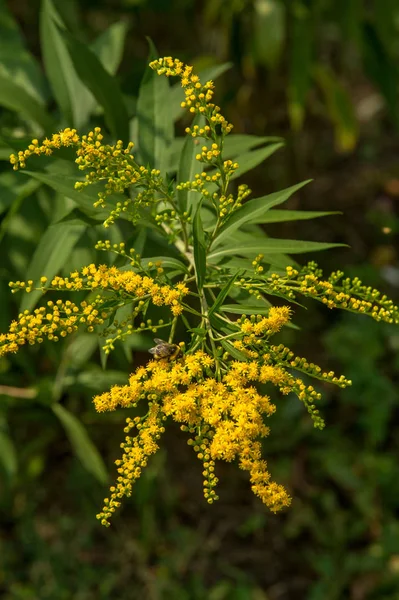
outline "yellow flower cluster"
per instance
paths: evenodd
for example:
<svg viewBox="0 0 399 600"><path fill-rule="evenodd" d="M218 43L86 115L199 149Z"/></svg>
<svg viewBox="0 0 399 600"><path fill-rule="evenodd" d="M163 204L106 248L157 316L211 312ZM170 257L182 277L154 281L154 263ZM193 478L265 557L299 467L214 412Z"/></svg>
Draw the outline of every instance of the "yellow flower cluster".
<svg viewBox="0 0 399 600"><path fill-rule="evenodd" d="M191 113L196 114L204 114L209 122L209 130L205 127L200 135L207 137L211 130L214 130L216 125L219 126L224 134L228 134L231 130L233 126L220 114L220 108L211 102L213 95L214 85L211 80L202 85L197 74L193 74L193 67L171 57L164 57L150 63L150 67L155 70L159 75L174 76L178 76L181 80L181 84L185 94L185 100L180 104L184 108L188 108ZM192 131L187 127L186 132L196 137L199 131L198 127Z"/></svg>
<svg viewBox="0 0 399 600"><path fill-rule="evenodd" d="M283 306L281 307L271 307L268 314L268 317L262 317L259 315L253 315L250 319L246 318L239 321L241 332L245 334L244 343L249 344L255 341L256 337L273 335L282 329L282 327L289 322L291 314L291 309L287 306Z"/></svg>
<svg viewBox="0 0 399 600"><path fill-rule="evenodd" d="M178 316L183 312L182 299L189 291L185 283L178 283L173 287L156 283L151 277L140 275L132 271L122 271L118 268L92 264L72 273L67 277L55 276L49 283L46 277L41 277L39 286L35 288L33 280L9 282L13 293L19 290L30 292L35 289L45 292L52 290L71 291L116 292L118 301L122 298L131 301L139 300L136 314L145 306L145 299L157 306L169 306L173 315ZM46 306L35 309L33 313L26 310L18 316L18 320L12 322L8 334L0 334L0 355L17 352L21 345L40 343L46 338L54 341L76 331L81 324L85 324L89 332L94 331L94 326L103 324L112 309L104 310L103 305L111 297L99 294L90 302L81 302L79 306L68 300L49 301Z"/></svg>
<svg viewBox="0 0 399 600"><path fill-rule="evenodd" d="M58 341L62 337L75 332L81 324L86 324L88 331L93 331L93 325L104 324L104 319L109 315L104 311L100 312L97 303L81 302L79 306L68 300L64 302L58 299L55 303L49 300L46 306L35 309L33 313L27 310L19 314L18 320L11 322L8 334L0 334L0 356L17 352L21 346L27 343L31 345L38 343L42 343L45 338L52 341Z"/></svg>
<svg viewBox="0 0 399 600"><path fill-rule="evenodd" d="M156 283L151 277L140 275L132 271L123 271L115 267L110 267L103 265L90 264L79 271L72 272L69 277L63 277L55 276L48 285L45 277L41 278L41 285L39 289L43 291L51 290L68 290L75 291L82 290L97 291L101 290L121 292L126 298L143 299L150 298L152 303L157 306L167 305L171 307L172 314L176 316L182 313L183 309L181 303L182 297L190 292L184 283L178 283L173 287ZM29 291L34 290L32 281L27 282L16 281L9 284L13 292L22 289Z"/></svg>
<svg viewBox="0 0 399 600"><path fill-rule="evenodd" d="M125 190L136 184L142 188L133 200L125 198L123 202L117 202L104 223L106 227L113 223L122 213L126 213L131 209L130 215L134 221L139 205L147 206L157 200L157 190L165 195L167 191L159 170L147 168L136 163L131 151L134 146L132 141L125 147L120 139L113 145L104 144L101 128L97 127L92 131L80 137L75 129L67 128L59 133L53 135L51 139L45 139L40 146L38 139L34 139L27 149L11 155L10 160L14 170L25 167L27 159L33 155L49 155L61 147L75 146L77 157L75 161L79 169L89 171L85 176L85 181L76 182L75 189L80 190L89 185L98 182L105 182L105 190L98 193L98 199L93 206L105 208L107 195L116 194L124 194Z"/></svg>
<svg viewBox="0 0 399 600"><path fill-rule="evenodd" d="M114 386L110 391L93 398L97 411L114 410L119 407L135 407L140 400L148 399L149 411L147 416L128 421L126 432L130 432L131 426L136 426L139 432L134 441L129 435L123 447L125 456L117 463L119 476L115 487L111 488L111 497L106 499L103 511L98 516L103 524L108 525L109 519L118 507L123 496L130 495L133 481L138 477L149 456L156 450L156 440L163 431L162 422L169 416L181 425L181 429L193 435L189 442L203 464L204 486L204 496L210 504L217 498L214 488L217 482L214 470L215 460L231 461L238 458L239 467L249 472L252 489L272 511L277 511L290 504L290 498L283 487L271 482L266 463L261 457L261 447L260 440L268 435L269 429L264 423L264 418L275 413L275 407L267 396L259 394L255 387L248 385L250 380L262 381L258 364L235 362L220 381L215 378L213 370L214 359L201 350L191 355L185 355L181 360L170 363L165 360L152 361L145 367L140 367L131 377L127 386Z"/></svg>
<svg viewBox="0 0 399 600"><path fill-rule="evenodd" d="M52 154L54 150L59 149L62 147L76 146L80 144L80 139L76 129L65 128L66 129L57 134L52 135L51 139L45 138L41 145L37 139L33 139L31 143L26 150L20 151L16 154L11 154L10 160L14 170L26 167L26 159L34 155L44 155L48 156Z"/></svg>
<svg viewBox="0 0 399 600"><path fill-rule="evenodd" d="M319 300L329 308L338 308L370 316L377 321L384 321L388 323L399 323L399 309L392 301L377 290L368 286L364 286L358 278L341 280L343 276L342 272L332 273L328 280L322 280L322 271L318 269L316 264L312 262L300 271L291 267L286 267L286 276L273 274L266 279L267 285L263 291L258 285L257 292L266 291L283 295L287 298L293 300L298 293Z"/></svg>

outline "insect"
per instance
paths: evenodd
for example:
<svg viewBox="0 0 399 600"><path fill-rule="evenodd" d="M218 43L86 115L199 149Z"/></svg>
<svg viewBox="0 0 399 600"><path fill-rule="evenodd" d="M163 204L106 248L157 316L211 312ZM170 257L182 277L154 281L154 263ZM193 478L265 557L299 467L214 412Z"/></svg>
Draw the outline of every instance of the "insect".
<svg viewBox="0 0 399 600"><path fill-rule="evenodd" d="M153 354L154 359L158 360L162 359L173 360L179 355L180 351L180 347L175 344L171 344L159 338L155 338L154 341L157 345L154 347L149 349L149 353Z"/></svg>

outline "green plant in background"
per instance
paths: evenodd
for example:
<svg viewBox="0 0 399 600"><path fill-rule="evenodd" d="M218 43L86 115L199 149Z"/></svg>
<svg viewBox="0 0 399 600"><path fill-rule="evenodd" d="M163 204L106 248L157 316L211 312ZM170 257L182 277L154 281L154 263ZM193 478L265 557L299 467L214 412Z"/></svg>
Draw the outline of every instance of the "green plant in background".
<svg viewBox="0 0 399 600"><path fill-rule="evenodd" d="M399 57L397 39L399 28L399 8L396 0L362 2L358 0L238 0L230 2L228 6L222 1L209 0L204 7L204 19L219 32L219 55L224 56L233 55L241 67L248 81L254 80L258 69L267 74L267 90L273 92L278 88L282 74L284 78L287 111L292 130L298 132L302 130L306 114L328 119L334 127L335 143L338 150L348 152L355 148L359 134L359 122L378 112L384 103L395 128L399 126L398 99L399 77L397 67ZM366 81L379 92L370 91L368 101L361 104L356 101L357 87ZM257 89L262 84L260 76L254 85Z"/></svg>
<svg viewBox="0 0 399 600"><path fill-rule="evenodd" d="M79 170L88 171L83 180L75 182L76 199L89 188L95 190L94 208L101 209L106 229L122 218L129 236L138 228L150 230L159 247L163 245L165 254L142 259L131 242L98 241L95 249L116 254L118 263L111 266L92 263L70 273L68 277L11 282L12 290L40 294L56 291L88 293L80 302L59 299L34 310L25 309L0 338L1 355L17 352L22 345L41 343L46 339L56 341L84 327L89 334L97 331L104 340L103 351L107 355L117 343L146 330L157 337L166 329L168 342L156 338L157 346L151 349L155 359L131 374L129 382L93 398L98 412L145 406L144 414L127 418L122 459L117 461L119 477L98 517L105 526L125 495L131 495L132 487L157 445L169 417L190 434L189 442L203 464L204 496L211 504L216 498L215 460L238 461L239 467L249 472L253 492L274 512L291 503L285 488L271 481L266 462L262 459L261 440L270 434L264 420L277 410L262 386L273 385L284 395L294 393L303 402L317 428L325 426L315 403L322 396L294 372L345 388L352 382L294 355L288 347L271 343L271 338L290 322L291 310L288 305L272 306L268 298L273 295L291 303L301 295L319 300L330 308L340 308L390 323L399 323L399 310L387 297L338 271L325 280L314 262L300 269L286 254L326 249L334 244L272 239L258 226L274 217L271 208L286 201L304 183L271 195L244 201L251 192L242 184L234 191L229 183L243 172L243 163L228 158L229 144L241 147L249 141L230 134L232 128L213 101L214 85L211 79L202 84L192 67L169 57L150 63L158 75L179 76L185 97L180 106L196 116L181 149L177 178L166 177L165 150L173 138L172 111L169 106L170 88L145 75L143 87L151 90L152 106L138 103L156 123L146 119L138 150L145 166L132 154L133 142L107 144L99 127L80 137L75 129L67 128L40 143L36 140L10 157L15 170L25 167L29 158L42 155L52 157L54 150L74 149ZM68 34L63 34L73 56L83 52L83 47ZM254 152L244 165L246 171L265 157ZM157 318L158 307L169 307L171 315ZM110 119L108 124L115 134L123 124ZM295 219L297 214L286 211L285 219ZM92 58L92 72L102 73ZM279 146L266 147L266 156ZM63 178L54 167L53 177Z"/></svg>

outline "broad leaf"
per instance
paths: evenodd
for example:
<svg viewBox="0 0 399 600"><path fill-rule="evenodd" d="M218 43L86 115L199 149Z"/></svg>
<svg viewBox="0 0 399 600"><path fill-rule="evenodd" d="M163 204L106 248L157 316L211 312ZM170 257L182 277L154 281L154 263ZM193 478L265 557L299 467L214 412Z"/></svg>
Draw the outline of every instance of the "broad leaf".
<svg viewBox="0 0 399 600"><path fill-rule="evenodd" d="M52 405L52 410L61 423L69 439L74 452L86 470L92 474L100 483L106 483L108 479L107 471L104 463L97 449L91 440L86 429L80 421L73 414L60 404L58 403Z"/></svg>

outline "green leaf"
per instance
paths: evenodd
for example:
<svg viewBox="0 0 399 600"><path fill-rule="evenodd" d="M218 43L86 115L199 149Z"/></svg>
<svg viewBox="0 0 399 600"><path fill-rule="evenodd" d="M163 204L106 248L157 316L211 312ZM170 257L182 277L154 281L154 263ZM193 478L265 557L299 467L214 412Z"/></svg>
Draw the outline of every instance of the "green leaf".
<svg viewBox="0 0 399 600"><path fill-rule="evenodd" d="M61 111L66 125L79 128L86 123L89 105L92 104L92 96L79 79L60 29L66 28L52 0L42 0L42 5L40 13L40 35L42 54L46 72L55 98Z"/></svg>
<svg viewBox="0 0 399 600"><path fill-rule="evenodd" d="M76 71L79 77L92 93L104 110L104 118L115 139L121 139L126 145L129 140L129 118L121 91L114 77L109 74L96 56L85 44L81 42L65 30L61 30L61 34L65 41L71 58Z"/></svg>
<svg viewBox="0 0 399 600"><path fill-rule="evenodd" d="M95 41L91 44L91 48L98 58L107 72L112 75L115 74L122 60L125 42L128 26L125 21L120 21L112 24L97 37Z"/></svg>
<svg viewBox="0 0 399 600"><path fill-rule="evenodd" d="M284 141L281 137L273 136L259 136L243 134L231 134L225 138L223 146L223 158L234 158L239 155L259 146L262 145Z"/></svg>
<svg viewBox="0 0 399 600"><path fill-rule="evenodd" d="M21 114L26 119L38 125L42 131L51 132L54 127L54 122L43 105L34 97L29 94L28 92L6 76L0 74L0 105Z"/></svg>
<svg viewBox="0 0 399 600"><path fill-rule="evenodd" d="M208 315L210 316L216 311L217 311L224 301L228 295L234 283L239 275L238 271L226 284L221 290L218 295L213 305L209 308Z"/></svg>
<svg viewBox="0 0 399 600"><path fill-rule="evenodd" d="M335 126L335 136L337 148L345 152L353 150L356 144L358 136L358 125L353 104L347 92L331 70L327 67L319 65L313 71L316 79L324 94L327 109L332 120Z"/></svg>
<svg viewBox="0 0 399 600"><path fill-rule="evenodd" d="M274 67L280 59L285 37L285 5L279 0L255 0L254 4L253 27L255 54L258 62L268 67Z"/></svg>
<svg viewBox="0 0 399 600"><path fill-rule="evenodd" d="M255 219L251 219L251 223L263 224L272 223L305 220L309 220L332 215L343 214L339 211L306 211L284 210L268 210L265 215L262 215Z"/></svg>
<svg viewBox="0 0 399 600"><path fill-rule="evenodd" d="M127 22L116 22L108 27L104 32L103 31L89 47L97 57L107 72L111 75L115 75L122 58L125 39L127 31ZM85 87L85 92L87 96L84 107L82 105L82 120L84 124L89 119L89 115L98 109L98 105L92 94Z"/></svg>
<svg viewBox="0 0 399 600"><path fill-rule="evenodd" d="M234 314L244 314L249 315L254 314L269 315L270 304L269 302L269 306L263 305L265 306L256 306L248 304L234 304L222 305L220 308L221 311Z"/></svg>
<svg viewBox="0 0 399 600"><path fill-rule="evenodd" d="M105 210L92 206L98 199L98 189L95 185L89 186L80 191L73 189L77 178L69 175L38 172L23 170L21 173L29 176L47 185L64 196L74 201L79 208L86 214L95 220L102 221L106 219L109 214L109 210ZM116 202L120 199L115 196L108 196L107 201Z"/></svg>
<svg viewBox="0 0 399 600"><path fill-rule="evenodd" d="M326 243L307 241L289 240L270 238L266 238L263 240L257 240L252 243L241 244L239 247L235 246L224 246L211 252L208 256L209 262L219 262L222 257L232 255L246 256L250 257L255 256L260 253L264 254L281 253L287 253L291 254L312 252L319 251L331 248L345 246L345 244L333 243Z"/></svg>
<svg viewBox="0 0 399 600"><path fill-rule="evenodd" d="M104 463L97 449L91 440L86 429L80 421L73 414L60 404L52 404L52 409L54 413L60 421L70 441L73 451L84 467L89 472L101 483L106 483L108 479L107 471Z"/></svg>
<svg viewBox="0 0 399 600"><path fill-rule="evenodd" d="M144 73L139 92L137 103L138 135L138 145L142 164L159 169L164 176L168 165L168 151L173 135L173 117L170 110L169 91L169 83L168 78L158 76L156 72L147 67ZM157 52L150 39L150 61L157 57Z"/></svg>
<svg viewBox="0 0 399 600"><path fill-rule="evenodd" d="M193 221L193 246L196 278L198 289L201 292L206 273L206 243L201 218L201 202L197 208Z"/></svg>
<svg viewBox="0 0 399 600"><path fill-rule="evenodd" d="M304 117L305 103L310 81L310 73L312 56L313 34L314 29L311 23L311 12L302 2L294 2L292 6L290 45L289 72L288 97L288 110L292 128L296 131L300 130L302 126Z"/></svg>
<svg viewBox="0 0 399 600"><path fill-rule="evenodd" d="M236 157L236 161L238 162L239 166L237 170L233 173L230 179L232 180L237 178L241 176L245 173L251 170L260 164L269 157L275 152L279 149L284 146L284 142L278 142L280 143L271 144L263 148L256 149Z"/></svg>
<svg viewBox="0 0 399 600"><path fill-rule="evenodd" d="M202 164L195 158L200 151L201 144L199 139L188 135L185 139L183 147L181 151L180 159L177 177L177 183L182 183L195 180L195 175L202 172L203 168ZM182 212L188 211L190 214L195 208L200 200L200 195L198 192L185 190L177 190L177 202ZM204 117L199 114L193 119L192 126L197 125L201 127L204 123Z"/></svg>
<svg viewBox="0 0 399 600"><path fill-rule="evenodd" d="M232 233L246 223L255 222L264 222L258 220L263 217L271 207L282 203L289 199L293 193L300 189L312 180L307 180L283 190L258 198L247 201L243 206L235 211L227 220L221 228L213 241L212 247L219 245L225 238L230 237Z"/></svg>
<svg viewBox="0 0 399 600"><path fill-rule="evenodd" d="M87 226L81 222L71 221L50 225L41 238L39 243L34 253L26 275L27 280L31 279L36 283L42 275L50 279L59 271L67 261L70 254L75 245L85 230ZM40 291L34 291L28 294L24 294L22 299L20 308L21 312L25 310L32 310L35 305L42 294Z"/></svg>
<svg viewBox="0 0 399 600"><path fill-rule="evenodd" d="M0 38L1 42L0 47L0 75L4 76L12 81L42 104L44 98L47 101L48 91L45 80L38 63L35 58L26 48L25 41L21 34L18 24L8 9L5 0L0 0Z"/></svg>

